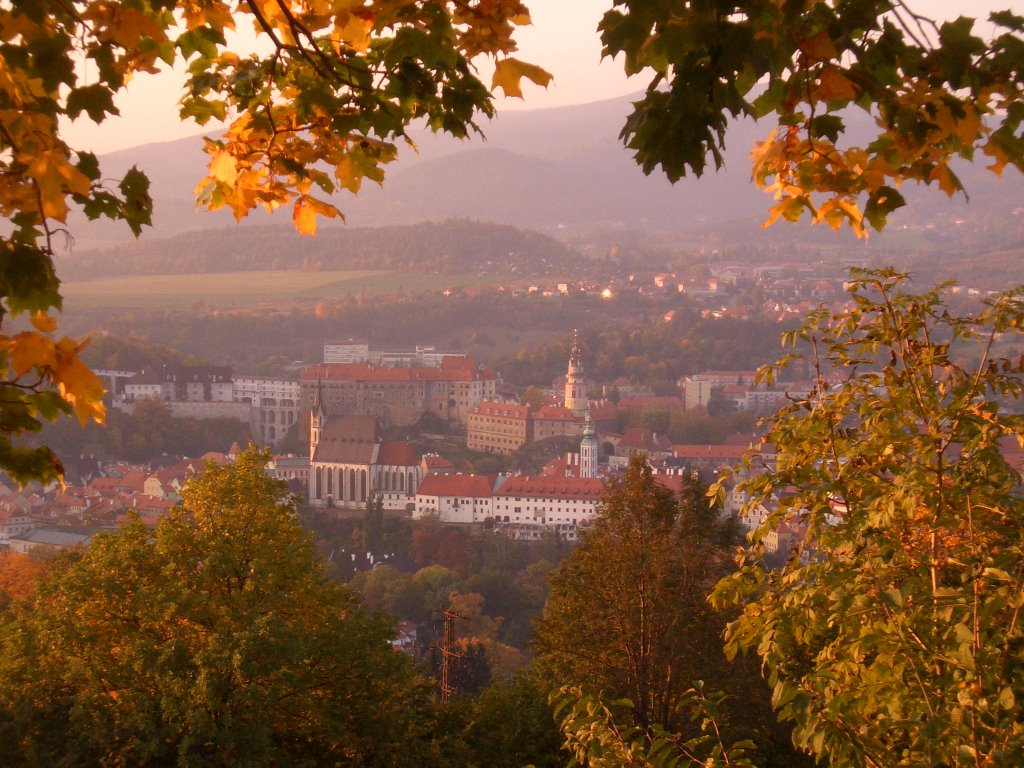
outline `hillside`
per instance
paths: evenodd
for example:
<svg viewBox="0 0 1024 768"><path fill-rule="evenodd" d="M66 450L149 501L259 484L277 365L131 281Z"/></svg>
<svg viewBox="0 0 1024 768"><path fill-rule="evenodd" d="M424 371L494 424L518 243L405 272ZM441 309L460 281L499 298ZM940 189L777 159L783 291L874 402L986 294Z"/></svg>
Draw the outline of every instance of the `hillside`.
<svg viewBox="0 0 1024 768"><path fill-rule="evenodd" d="M770 246L785 251L843 250L879 260L944 264L955 274L965 253L982 262L989 253L1002 264L1008 254L1024 248L1024 176L1009 169L999 181L979 165L958 168L971 197L949 199L934 189L907 186L902 190L911 205L892 216L886 233L861 241L820 228L780 223L765 233L759 226L771 201L750 182L748 151L767 131L750 121L739 121L730 128L724 170L670 185L658 172L645 177L616 138L630 104L623 98L572 107L504 113L484 127L487 137L461 142L421 130L413 134L419 152L403 147L382 188L368 183L357 199L347 192L336 197L350 228L377 227L459 218L490 221L538 231L582 244L595 233L614 244L631 237L644 244L658 243L745 252ZM199 137L123 150L103 157L104 176L115 178L134 162L150 173L156 209L153 229L144 233L143 244L203 229L175 246L152 245L156 252L173 248L176 259L193 260L192 252L204 252L209 242L227 250L221 260L259 261L266 268L294 247L328 263L336 249L328 226L320 239L332 245L280 245L279 235L270 236L275 248L269 250L262 234L246 234L270 224L285 230L289 225L287 211L273 219L259 211L238 226L227 211L196 213L191 192L206 167ZM107 250L106 255L86 253L130 241L126 226L72 221L75 251L61 262L62 276L82 275L88 270L133 270L131 265L100 266L105 259L150 261L149 250ZM854 119L855 132L867 130L862 118ZM155 260L167 269L168 254ZM220 226L226 234L222 237L209 231ZM423 258L433 261L439 254L426 253Z"/></svg>
<svg viewBox="0 0 1024 768"><path fill-rule="evenodd" d="M301 237L287 224L206 230L184 233L172 238L144 240L106 249L64 255L57 263L62 279L74 281L118 275L177 274L296 269L323 271L350 270L383 270L404 272L547 275L578 272L578 257L563 243L551 237L515 227L460 219L411 225L371 228L322 227L317 237Z"/></svg>

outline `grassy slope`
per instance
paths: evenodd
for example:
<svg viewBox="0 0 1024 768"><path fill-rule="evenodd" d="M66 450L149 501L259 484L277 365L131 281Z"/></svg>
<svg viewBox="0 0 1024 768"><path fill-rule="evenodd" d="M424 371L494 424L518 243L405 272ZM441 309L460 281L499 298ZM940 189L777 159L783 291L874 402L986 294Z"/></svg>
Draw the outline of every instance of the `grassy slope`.
<svg viewBox="0 0 1024 768"><path fill-rule="evenodd" d="M197 302L221 308L236 308L264 305L284 305L342 298L364 292L369 295L383 295L401 291L439 290L449 286L458 287L499 284L509 279L498 276L419 274L376 271L338 271L308 272L287 270L186 275L162 275L109 278L83 282L64 282L61 287L66 307L84 309L102 307L165 309L193 307Z"/></svg>

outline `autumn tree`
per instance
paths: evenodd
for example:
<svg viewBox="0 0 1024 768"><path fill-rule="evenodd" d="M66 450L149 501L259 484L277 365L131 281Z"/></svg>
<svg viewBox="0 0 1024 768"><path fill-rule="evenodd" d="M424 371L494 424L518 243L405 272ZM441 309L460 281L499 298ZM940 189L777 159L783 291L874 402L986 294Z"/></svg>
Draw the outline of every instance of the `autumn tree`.
<svg viewBox="0 0 1024 768"><path fill-rule="evenodd" d="M327 580L282 484L264 475L266 455L249 449L233 465L211 466L184 489L182 503L150 532L137 519L112 532L98 535L86 551L49 571L32 601L14 605L14 618L0 639L0 748L5 766L129 765L234 766L347 764L378 765L422 764L418 744L429 741L416 717L429 699L429 688L417 680L407 658L389 648L389 623L361 609L353 594Z"/></svg>
<svg viewBox="0 0 1024 768"><path fill-rule="evenodd" d="M18 480L58 478L63 469L48 447L21 447L13 439L64 413L75 413L82 422L103 419L102 385L78 357L85 342L57 337L53 313L62 308L53 255L73 235L65 227L72 207L92 218L122 219L136 235L151 221L152 206L145 174L133 166L120 181L107 182L94 155L68 145L61 133L68 120L89 119L98 124L118 113L115 100L132 76L186 62L189 69L180 114L202 125L213 119L229 121L222 136L205 140L210 172L196 189L198 203L209 210L228 206L239 219L258 206L271 210L288 205L299 232L313 233L318 216L338 217L341 213L327 198L339 188L357 192L365 178L379 183L412 121L423 120L432 129L463 137L477 128L476 119L493 114L490 89L477 77L474 61L491 57L495 64L491 87L518 96L522 76L546 84L545 71L514 58L513 28L529 22L528 10L517 0L462 2L447 0L336 2L319 0L13 0L0 9L0 207L8 224L0 241L0 400L0 466ZM226 39L236 29L255 29L254 51L234 50ZM23 314L31 321L15 332L9 320Z"/></svg>
<svg viewBox="0 0 1024 768"><path fill-rule="evenodd" d="M623 478L606 487L596 517L573 552L550 577L550 595L542 618L537 622L533 644L552 682L576 684L586 691L612 699L627 698L632 702L632 717L638 727L645 729L658 722L670 729L682 726L689 716L678 707L685 692L710 669L721 668L724 659L717 637L722 624L705 599L729 558L720 545L721 530L698 482L686 477L681 497L657 481L642 453L632 458Z"/></svg>
<svg viewBox="0 0 1024 768"><path fill-rule="evenodd" d="M1024 291L1018 289L985 301L975 314L957 316L944 307L942 288L916 293L908 290L905 274L882 271L858 275L852 286L853 308L834 314L823 309L809 316L803 328L785 336L797 351L760 373L769 381L787 366L805 359L817 376L817 389L784 407L769 423L765 439L777 446L777 467L743 481L751 509L762 504L772 511L753 535L738 571L716 587L715 603L743 608L726 633L728 653L752 652L761 659L779 715L793 723L795 744L833 766L1008 766L1018 764L1024 748L1024 634L1019 617L1024 600L1024 512L1019 473L1009 466L1000 447L1007 441L1024 447L1024 419L1018 411L1024 391L1024 361L1018 357L1024 318ZM782 523L807 530L783 569L767 571L760 559L766 538ZM1018 344L1012 360L998 356Z"/></svg>
<svg viewBox="0 0 1024 768"><path fill-rule="evenodd" d="M775 197L767 224L780 217L793 221L806 214L837 229L845 222L859 234L883 227L888 214L906 203L898 188L906 181L934 184L950 196L964 189L950 163L983 154L997 175L1008 165L1024 171L1024 42L1024 17L1008 9L989 15L992 34L979 34L973 18L963 16L941 24L924 14L927 4L904 0L759 0L656 3L648 0L614 0L599 26L605 55L622 55L627 74L649 74L650 84L626 122L620 136L647 174L660 167L671 180L722 166L728 123L740 117L753 117L775 126L753 153L753 179ZM854 128L859 112L873 125L865 138Z"/></svg>

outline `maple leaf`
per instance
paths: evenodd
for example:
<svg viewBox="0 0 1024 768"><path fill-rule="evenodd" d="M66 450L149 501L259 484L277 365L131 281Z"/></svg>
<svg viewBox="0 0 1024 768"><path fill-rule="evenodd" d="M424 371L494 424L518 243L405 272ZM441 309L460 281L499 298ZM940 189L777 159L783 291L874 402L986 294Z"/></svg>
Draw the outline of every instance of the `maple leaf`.
<svg viewBox="0 0 1024 768"><path fill-rule="evenodd" d="M295 201L293 209L293 221L298 232L304 235L315 235L317 226L316 219L318 215L328 218L337 218L341 213L333 206L306 195L302 195Z"/></svg>
<svg viewBox="0 0 1024 768"><path fill-rule="evenodd" d="M20 378L35 369L53 369L57 363L57 351L56 346L52 340L43 334L33 331L26 331L17 334L11 339L10 362L15 375Z"/></svg>
<svg viewBox="0 0 1024 768"><path fill-rule="evenodd" d="M502 89L506 97L512 97L523 98L520 82L525 77L541 87L547 88L552 79L552 75L540 67L524 62L512 57L508 57L498 61L495 66L492 82L492 91L498 88Z"/></svg>

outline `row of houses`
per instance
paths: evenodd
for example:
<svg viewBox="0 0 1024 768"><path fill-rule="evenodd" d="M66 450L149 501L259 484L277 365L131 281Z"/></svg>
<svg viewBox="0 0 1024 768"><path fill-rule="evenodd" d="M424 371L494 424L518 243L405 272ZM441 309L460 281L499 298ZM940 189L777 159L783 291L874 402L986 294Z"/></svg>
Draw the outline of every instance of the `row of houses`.
<svg viewBox="0 0 1024 768"><path fill-rule="evenodd" d="M85 545L96 532L115 528L123 523L130 513L137 514L147 525L153 525L180 500L180 492L190 477L199 473L211 462L222 464L233 459L238 446L233 446L227 454L211 452L195 459L186 458L166 467L151 469L134 465L112 464L79 483L57 484L45 488L34 482L20 490L0 483L0 545L23 555L37 548L71 548Z"/></svg>

